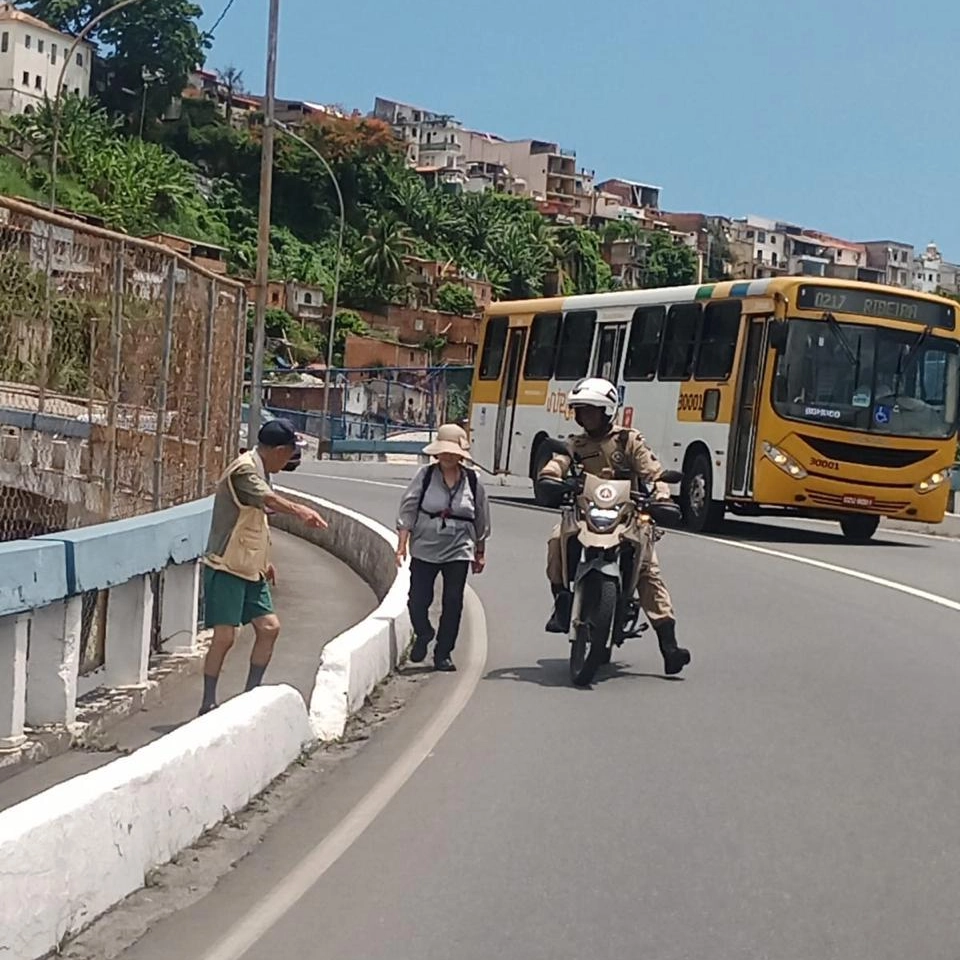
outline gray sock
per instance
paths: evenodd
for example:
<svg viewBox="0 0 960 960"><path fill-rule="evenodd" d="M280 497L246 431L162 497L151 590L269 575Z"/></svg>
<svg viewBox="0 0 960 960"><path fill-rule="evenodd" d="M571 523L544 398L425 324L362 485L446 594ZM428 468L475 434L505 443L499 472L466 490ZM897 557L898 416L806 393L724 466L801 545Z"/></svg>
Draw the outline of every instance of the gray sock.
<svg viewBox="0 0 960 960"><path fill-rule="evenodd" d="M213 706L216 702L216 693L218 681L218 677L214 676L204 675L204 685L202 705L205 708Z"/></svg>
<svg viewBox="0 0 960 960"><path fill-rule="evenodd" d="M251 663L250 665L245 692L249 692L260 685L262 681L267 668L266 665L261 666L255 665Z"/></svg>

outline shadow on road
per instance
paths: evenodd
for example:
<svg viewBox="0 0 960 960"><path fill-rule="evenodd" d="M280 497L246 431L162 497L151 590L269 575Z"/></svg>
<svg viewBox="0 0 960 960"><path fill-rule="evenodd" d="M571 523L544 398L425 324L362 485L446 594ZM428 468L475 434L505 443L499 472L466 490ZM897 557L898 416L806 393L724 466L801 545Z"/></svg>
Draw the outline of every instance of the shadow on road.
<svg viewBox="0 0 960 960"><path fill-rule="evenodd" d="M727 520L717 538L722 540L760 542L764 543L837 546L856 546L847 542L839 531L835 533L828 530L821 531L801 526L792 526L787 520L782 525L760 523L744 520ZM904 540L888 540L876 538L863 545L872 548L929 549L928 545Z"/></svg>
<svg viewBox="0 0 960 960"><path fill-rule="evenodd" d="M573 687L569 677L569 663L567 659L539 659L536 666L523 666L499 669L488 672L484 680L502 680L533 684L550 688L587 689ZM617 679L648 679L671 683L684 681L682 677L668 677L661 674L640 673L629 670L622 664L614 662L599 670L594 682L594 686Z"/></svg>

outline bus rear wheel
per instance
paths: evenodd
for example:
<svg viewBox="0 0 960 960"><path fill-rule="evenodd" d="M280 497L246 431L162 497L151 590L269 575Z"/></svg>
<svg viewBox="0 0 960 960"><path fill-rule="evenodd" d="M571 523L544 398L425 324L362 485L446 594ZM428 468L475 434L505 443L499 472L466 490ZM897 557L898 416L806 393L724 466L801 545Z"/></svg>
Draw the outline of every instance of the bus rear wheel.
<svg viewBox="0 0 960 960"><path fill-rule="evenodd" d="M857 514L852 514L841 518L840 524L843 535L849 541L856 543L866 543L872 538L879 526L880 518L876 516Z"/></svg>
<svg viewBox="0 0 960 960"><path fill-rule="evenodd" d="M684 471L684 478L681 488L681 506L687 528L696 533L718 531L722 524L725 510L723 502L713 500L712 495L713 472L710 460L705 454L699 453L694 456L689 465Z"/></svg>

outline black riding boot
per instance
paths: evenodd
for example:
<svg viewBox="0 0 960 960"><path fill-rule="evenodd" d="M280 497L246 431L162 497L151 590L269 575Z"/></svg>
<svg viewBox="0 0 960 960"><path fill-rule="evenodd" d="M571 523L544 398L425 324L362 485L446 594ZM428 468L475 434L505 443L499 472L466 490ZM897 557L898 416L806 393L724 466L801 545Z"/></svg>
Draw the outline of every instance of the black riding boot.
<svg viewBox="0 0 960 960"><path fill-rule="evenodd" d="M674 620L662 620L653 625L658 638L660 648L664 661L665 674L669 676L679 674L685 666L689 664L692 658L689 651L678 646L676 636L676 624Z"/></svg>
<svg viewBox="0 0 960 960"><path fill-rule="evenodd" d="M570 626L573 596L572 592L556 585L551 585L554 598L554 608L550 618L545 628L546 632L551 633L568 634Z"/></svg>

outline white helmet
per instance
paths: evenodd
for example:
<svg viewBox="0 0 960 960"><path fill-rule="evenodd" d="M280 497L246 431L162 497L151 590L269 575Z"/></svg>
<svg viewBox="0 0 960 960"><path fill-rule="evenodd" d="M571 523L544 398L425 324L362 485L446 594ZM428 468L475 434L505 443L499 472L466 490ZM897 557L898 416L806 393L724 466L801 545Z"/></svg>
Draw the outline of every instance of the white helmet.
<svg viewBox="0 0 960 960"><path fill-rule="evenodd" d="M580 407L601 407L608 418L613 418L616 414L619 404L619 393L617 387L611 382L605 379L593 377L584 379L578 382L567 396L567 406L572 409Z"/></svg>

